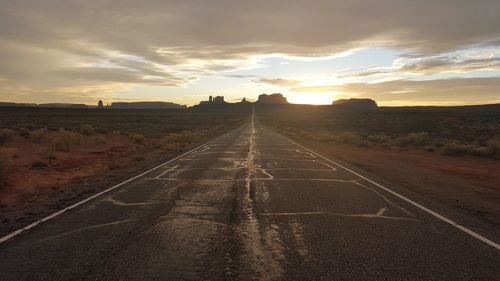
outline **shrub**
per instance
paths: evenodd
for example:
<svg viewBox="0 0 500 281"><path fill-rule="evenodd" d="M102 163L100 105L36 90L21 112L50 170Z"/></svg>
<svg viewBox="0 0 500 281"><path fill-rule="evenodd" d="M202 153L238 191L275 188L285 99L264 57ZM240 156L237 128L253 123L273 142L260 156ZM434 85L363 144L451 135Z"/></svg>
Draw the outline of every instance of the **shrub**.
<svg viewBox="0 0 500 281"><path fill-rule="evenodd" d="M15 135L15 133L13 130L9 129L1 129L0 132L0 144L4 144L12 140Z"/></svg>
<svg viewBox="0 0 500 281"><path fill-rule="evenodd" d="M336 134L335 138L337 142L348 144L359 145L363 142L362 136L360 134L352 132L341 132Z"/></svg>
<svg viewBox="0 0 500 281"><path fill-rule="evenodd" d="M81 136L72 132L67 131L63 129L59 129L59 130L54 136L54 137L51 142L53 146L56 151L62 151L66 152L70 151L71 146L74 145L81 143Z"/></svg>
<svg viewBox="0 0 500 281"><path fill-rule="evenodd" d="M95 134L95 130L91 125L87 124L82 124L84 125L81 125L80 129L80 133L82 133L84 135L91 135Z"/></svg>
<svg viewBox="0 0 500 281"><path fill-rule="evenodd" d="M45 162L41 161L36 161L34 162L33 162L31 166L33 167L31 168L40 169L47 168L48 166L49 165Z"/></svg>
<svg viewBox="0 0 500 281"><path fill-rule="evenodd" d="M47 137L47 129L45 128L41 128L35 130L30 133L30 139L35 142L38 143L42 143Z"/></svg>
<svg viewBox="0 0 500 281"><path fill-rule="evenodd" d="M139 134L133 134L132 137L133 141L137 144L142 145L145 143L146 139L143 135Z"/></svg>
<svg viewBox="0 0 500 281"><path fill-rule="evenodd" d="M410 133L404 136L402 136L396 139L396 144L399 146L407 146L411 145L416 146L425 146L431 143L431 138L428 132L420 132L418 133Z"/></svg>
<svg viewBox="0 0 500 281"><path fill-rule="evenodd" d="M98 135L94 137L93 136L92 140L94 144L94 145L98 145L105 144L107 141L106 137L105 137L102 135Z"/></svg>
<svg viewBox="0 0 500 281"><path fill-rule="evenodd" d="M139 161L143 161L145 159L144 156L140 155L137 155L133 157L133 160L139 162Z"/></svg>
<svg viewBox="0 0 500 281"><path fill-rule="evenodd" d="M28 128L22 127L17 130L19 136L20 136L27 139L30 137L30 130L26 129Z"/></svg>
<svg viewBox="0 0 500 281"><path fill-rule="evenodd" d="M70 149L70 144L67 142L61 137L57 136L52 140L52 144L55 150L58 151L68 152Z"/></svg>
<svg viewBox="0 0 500 281"><path fill-rule="evenodd" d="M498 159L500 158L500 140L490 140L488 143L488 148L491 152L491 157Z"/></svg>
<svg viewBox="0 0 500 281"><path fill-rule="evenodd" d="M55 149L54 146L51 146L47 148L44 152L45 157L50 160L56 160L57 158L57 154Z"/></svg>
<svg viewBox="0 0 500 281"><path fill-rule="evenodd" d="M385 134L378 134L374 135L369 135L367 138L367 140L373 143L380 144L385 144L391 142L391 138Z"/></svg>
<svg viewBox="0 0 500 281"><path fill-rule="evenodd" d="M470 154L474 149L471 145L467 145L455 143L449 143L445 145L440 149L440 153L444 155L453 156L460 156Z"/></svg>

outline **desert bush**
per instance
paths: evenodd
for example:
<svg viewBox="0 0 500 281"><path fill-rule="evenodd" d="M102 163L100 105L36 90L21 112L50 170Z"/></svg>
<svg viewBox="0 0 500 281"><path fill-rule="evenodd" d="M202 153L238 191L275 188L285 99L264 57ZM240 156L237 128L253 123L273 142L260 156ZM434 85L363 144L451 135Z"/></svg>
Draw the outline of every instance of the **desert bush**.
<svg viewBox="0 0 500 281"><path fill-rule="evenodd" d="M478 146L467 144L459 144L454 142L446 144L440 149L440 153L444 155L455 156L459 156L468 155L489 158L500 159L500 142L496 140L490 140L487 146Z"/></svg>
<svg viewBox="0 0 500 281"><path fill-rule="evenodd" d="M91 135L95 134L95 129L89 124L84 124L82 125L81 125L80 129L80 133L84 135Z"/></svg>
<svg viewBox="0 0 500 281"><path fill-rule="evenodd" d="M133 160L139 162L144 160L145 159L144 156L140 155L135 155L133 158Z"/></svg>
<svg viewBox="0 0 500 281"><path fill-rule="evenodd" d="M52 146L53 146L56 151L61 151L66 152L70 151L70 149L72 145L76 145L81 143L81 138L82 137L77 134L63 129L59 129L57 133L55 133L51 141Z"/></svg>
<svg viewBox="0 0 500 281"><path fill-rule="evenodd" d="M310 132L306 134L300 134L304 137L315 141L326 142L333 142L337 141L337 138L335 134L330 132L320 132L316 133Z"/></svg>
<svg viewBox="0 0 500 281"><path fill-rule="evenodd" d="M179 151L183 149L185 147L180 143L171 142L169 143L165 143L163 146L164 149L168 152L175 151Z"/></svg>
<svg viewBox="0 0 500 281"><path fill-rule="evenodd" d="M30 136L30 130L24 127L21 127L17 129L17 131L18 135L24 138L28 139Z"/></svg>
<svg viewBox="0 0 500 281"><path fill-rule="evenodd" d="M385 134L376 134L374 135L369 135L367 138L368 141L377 144L385 144L391 142L391 138Z"/></svg>
<svg viewBox="0 0 500 281"><path fill-rule="evenodd" d="M70 144L67 142L61 137L57 136L58 137L53 138L51 143L55 150L57 151L68 152L70 149Z"/></svg>
<svg viewBox="0 0 500 281"><path fill-rule="evenodd" d="M134 142L135 143L141 145L143 145L145 143L146 139L142 134L132 134L131 136Z"/></svg>
<svg viewBox="0 0 500 281"><path fill-rule="evenodd" d="M121 169L125 167L126 167L126 163L125 163L119 159L111 158L113 159L109 159L109 162L108 160L107 165L109 170L114 170Z"/></svg>
<svg viewBox="0 0 500 281"><path fill-rule="evenodd" d="M409 145L416 146L425 146L431 143L431 138L428 132L420 132L418 133L410 133L406 135L397 138L396 141L396 145L401 146L411 146Z"/></svg>
<svg viewBox="0 0 500 281"><path fill-rule="evenodd" d="M38 143L42 143L47 137L48 133L46 128L41 128L35 130L30 133L30 138L33 142Z"/></svg>
<svg viewBox="0 0 500 281"><path fill-rule="evenodd" d="M10 141L14 138L15 134L15 133L13 130L4 128L6 129L0 129L0 144L4 144Z"/></svg>
<svg viewBox="0 0 500 281"><path fill-rule="evenodd" d="M33 167L31 168L39 169L43 169L48 167L48 164L45 162L41 161L37 160L39 161L34 161L31 166Z"/></svg>
<svg viewBox="0 0 500 281"><path fill-rule="evenodd" d="M54 146L48 146L43 152L44 157L49 160L53 160L57 159L57 155L56 150Z"/></svg>
<svg viewBox="0 0 500 281"><path fill-rule="evenodd" d="M97 135L92 138L92 141L95 146L96 145L101 145L106 143L107 141L106 137L105 137L102 135Z"/></svg>
<svg viewBox="0 0 500 281"><path fill-rule="evenodd" d="M452 143L448 143L441 147L440 152L441 154L451 156L461 156L471 154L472 151L474 151L474 147L470 145L461 144L453 142Z"/></svg>
<svg viewBox="0 0 500 281"><path fill-rule="evenodd" d="M498 159L500 158L500 140L490 140L488 144L488 147L491 153L491 157Z"/></svg>
<svg viewBox="0 0 500 281"><path fill-rule="evenodd" d="M340 132L335 135L335 137L336 141L342 143L348 144L359 145L363 142L363 139L361 135L357 133L353 132Z"/></svg>

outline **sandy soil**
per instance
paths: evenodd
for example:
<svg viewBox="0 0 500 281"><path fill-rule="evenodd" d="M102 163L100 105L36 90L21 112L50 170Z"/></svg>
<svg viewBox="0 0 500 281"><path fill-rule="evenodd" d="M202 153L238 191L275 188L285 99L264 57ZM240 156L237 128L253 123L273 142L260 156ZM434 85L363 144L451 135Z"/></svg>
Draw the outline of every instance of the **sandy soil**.
<svg viewBox="0 0 500 281"><path fill-rule="evenodd" d="M423 151L387 149L377 148L364 148L348 145L313 142L301 139L299 141L380 177L388 181L408 189L420 195L445 204L463 209L497 224L500 224L500 161L470 157L450 157Z"/></svg>

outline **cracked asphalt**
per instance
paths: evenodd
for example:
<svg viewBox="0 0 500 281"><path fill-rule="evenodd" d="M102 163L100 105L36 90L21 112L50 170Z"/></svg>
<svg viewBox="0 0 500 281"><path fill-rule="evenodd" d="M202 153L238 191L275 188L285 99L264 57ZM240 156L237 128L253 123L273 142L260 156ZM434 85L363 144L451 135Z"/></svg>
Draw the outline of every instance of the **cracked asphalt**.
<svg viewBox="0 0 500 281"><path fill-rule="evenodd" d="M500 280L500 251L476 237L446 222L364 178L285 138L253 119L246 125L101 196L40 224L0 244L0 280L277 280ZM431 202L423 202L432 210L493 241L499 241L498 229L487 226L471 217ZM397 193L413 199L412 194L397 188ZM418 203L424 199L414 198Z"/></svg>

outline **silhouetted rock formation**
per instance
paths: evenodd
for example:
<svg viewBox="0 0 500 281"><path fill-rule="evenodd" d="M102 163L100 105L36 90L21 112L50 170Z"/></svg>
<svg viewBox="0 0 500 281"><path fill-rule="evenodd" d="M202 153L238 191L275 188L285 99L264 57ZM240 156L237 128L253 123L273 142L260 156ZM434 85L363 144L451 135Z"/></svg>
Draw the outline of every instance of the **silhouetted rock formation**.
<svg viewBox="0 0 500 281"><path fill-rule="evenodd" d="M246 98L243 98L240 103L241 104L252 104L252 103L246 100Z"/></svg>
<svg viewBox="0 0 500 281"><path fill-rule="evenodd" d="M100 108L104 107L103 101L101 100L99 100L98 103L97 107Z"/></svg>
<svg viewBox="0 0 500 281"><path fill-rule="evenodd" d="M340 109L365 110L377 109L378 107L377 103L374 100L370 99L358 99L352 98L350 99L343 99L335 100L332 104L335 108Z"/></svg>
<svg viewBox="0 0 500 281"><path fill-rule="evenodd" d="M180 109L185 108L188 106L169 102L115 102L110 106L113 108L126 108L145 109Z"/></svg>
<svg viewBox="0 0 500 281"><path fill-rule="evenodd" d="M260 104L266 104L275 105L284 104L288 104L288 103L287 99L281 94L279 93L275 93L270 95L264 94L259 95L257 103Z"/></svg>
<svg viewBox="0 0 500 281"><path fill-rule="evenodd" d="M222 107L227 105L228 103L225 102L224 97L225 96L218 96L212 97L214 96L209 96L209 100L207 101L202 101L196 106L195 107L209 108L212 107Z"/></svg>

